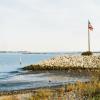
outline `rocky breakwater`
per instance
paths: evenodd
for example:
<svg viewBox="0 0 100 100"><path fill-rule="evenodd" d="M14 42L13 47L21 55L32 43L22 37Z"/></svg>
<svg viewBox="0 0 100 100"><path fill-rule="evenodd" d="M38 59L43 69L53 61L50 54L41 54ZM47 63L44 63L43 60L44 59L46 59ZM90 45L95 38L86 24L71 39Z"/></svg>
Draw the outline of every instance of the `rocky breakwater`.
<svg viewBox="0 0 100 100"><path fill-rule="evenodd" d="M53 58L46 60L40 62L40 63L27 66L22 69L27 70L65 70L70 68L71 69L79 68L86 69L100 69L100 56L98 55L87 56L83 56L79 55L80 56L73 56L64 55L60 56L54 57Z"/></svg>

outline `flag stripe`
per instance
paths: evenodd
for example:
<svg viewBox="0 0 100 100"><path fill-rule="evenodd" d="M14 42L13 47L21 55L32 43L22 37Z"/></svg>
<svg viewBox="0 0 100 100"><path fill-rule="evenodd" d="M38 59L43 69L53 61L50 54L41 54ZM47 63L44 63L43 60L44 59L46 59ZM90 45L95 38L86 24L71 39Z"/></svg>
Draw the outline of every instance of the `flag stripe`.
<svg viewBox="0 0 100 100"><path fill-rule="evenodd" d="M88 23L88 29L92 31L93 31L93 27L90 22L89 20Z"/></svg>

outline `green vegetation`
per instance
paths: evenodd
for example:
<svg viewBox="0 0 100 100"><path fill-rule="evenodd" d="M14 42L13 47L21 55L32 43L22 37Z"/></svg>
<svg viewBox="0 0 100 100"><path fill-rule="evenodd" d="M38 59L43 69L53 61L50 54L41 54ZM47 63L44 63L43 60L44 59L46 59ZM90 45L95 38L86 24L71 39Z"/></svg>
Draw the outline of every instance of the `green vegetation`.
<svg viewBox="0 0 100 100"><path fill-rule="evenodd" d="M98 72L100 69L100 68L86 68L78 66L76 67L72 66L74 67L69 66L69 67L53 66L48 66L34 65L28 65L30 66L23 67L22 70L26 71L24 70L29 71L55 71L53 70L58 71L66 71L77 72L81 72L79 71L84 72L82 71L95 72L93 71Z"/></svg>
<svg viewBox="0 0 100 100"><path fill-rule="evenodd" d="M81 56L82 55L85 56L89 56L94 54L90 51L85 51L87 52L82 52Z"/></svg>

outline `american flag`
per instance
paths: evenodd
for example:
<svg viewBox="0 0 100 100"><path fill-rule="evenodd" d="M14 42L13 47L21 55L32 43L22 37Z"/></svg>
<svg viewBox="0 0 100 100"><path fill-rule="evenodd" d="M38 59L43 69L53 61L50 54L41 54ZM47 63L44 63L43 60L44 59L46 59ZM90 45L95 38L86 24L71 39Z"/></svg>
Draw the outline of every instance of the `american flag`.
<svg viewBox="0 0 100 100"><path fill-rule="evenodd" d="M88 30L93 31L93 27L88 19Z"/></svg>

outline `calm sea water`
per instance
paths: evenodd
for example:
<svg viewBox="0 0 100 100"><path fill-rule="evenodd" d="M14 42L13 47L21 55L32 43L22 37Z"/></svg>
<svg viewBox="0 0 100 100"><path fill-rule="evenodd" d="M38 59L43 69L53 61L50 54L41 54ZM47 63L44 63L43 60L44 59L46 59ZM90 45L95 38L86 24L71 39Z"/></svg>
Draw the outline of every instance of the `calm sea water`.
<svg viewBox="0 0 100 100"><path fill-rule="evenodd" d="M38 63L39 61L47 59L56 55L57 54L28 54L14 53L0 53L0 72L7 72L16 71L16 69L21 68L21 67L35 63ZM20 57L21 59L22 64L20 66Z"/></svg>
<svg viewBox="0 0 100 100"><path fill-rule="evenodd" d="M27 65L34 64L32 63L37 63L43 60L45 60L58 55L62 55L60 54L29 54L13 53L0 53L0 91L9 90L16 90L20 89L35 88L41 87L54 86L59 85L71 82L74 82L78 80L83 81L87 81L89 80L89 76L87 75L71 75L65 72L51 71L53 72L32 72L30 73L19 70L19 68L21 68ZM21 59L22 64L20 66L20 57ZM49 82L50 81L52 82Z"/></svg>

